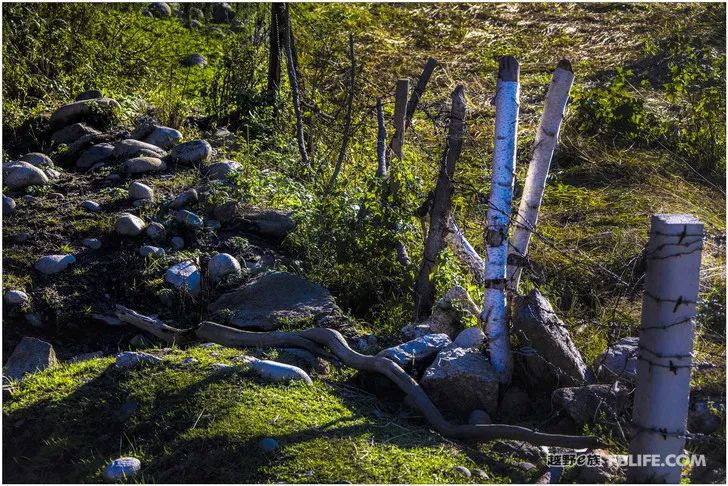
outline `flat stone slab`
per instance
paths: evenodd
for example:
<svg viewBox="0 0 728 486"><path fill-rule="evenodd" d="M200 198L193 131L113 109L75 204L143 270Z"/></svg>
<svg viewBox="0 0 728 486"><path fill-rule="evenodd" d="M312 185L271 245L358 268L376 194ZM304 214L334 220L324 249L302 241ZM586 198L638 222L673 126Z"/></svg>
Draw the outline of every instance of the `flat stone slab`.
<svg viewBox="0 0 728 486"><path fill-rule="evenodd" d="M334 300L330 293L324 288L295 275L285 272L272 271L258 276L242 286L223 295L207 307L209 312L214 314L227 309L234 313L230 322L233 326L244 328L256 328L266 330L276 329L286 322L305 320L322 315L331 315L339 312Z"/></svg>
<svg viewBox="0 0 728 486"><path fill-rule="evenodd" d="M410 364L433 357L443 348L451 344L450 338L444 333L438 334L429 334L381 351L378 356L385 357L404 367Z"/></svg>

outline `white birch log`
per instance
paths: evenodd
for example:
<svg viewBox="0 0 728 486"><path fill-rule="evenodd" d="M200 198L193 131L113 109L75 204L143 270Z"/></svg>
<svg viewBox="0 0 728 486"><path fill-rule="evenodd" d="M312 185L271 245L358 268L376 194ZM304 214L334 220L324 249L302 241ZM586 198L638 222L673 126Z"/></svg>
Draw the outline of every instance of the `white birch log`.
<svg viewBox="0 0 728 486"><path fill-rule="evenodd" d="M485 285L484 306L481 319L485 324L488 338L491 362L502 384L510 382L512 371L512 358L510 349L505 289L508 251L508 235L511 210L516 154L516 146L520 91L518 62L511 56L500 57L498 79L496 87L496 107L494 157L487 217L487 228L485 236L487 259L485 266Z"/></svg>
<svg viewBox="0 0 728 486"><path fill-rule="evenodd" d="M633 427L629 449L630 456L636 462L636 455L658 455L658 463L628 467L626 480L630 483L679 483L681 478L681 465L659 465L665 462L668 455L679 455L683 453L687 424L697 297L699 288L700 262L703 243L703 224L691 215L652 215L650 236L647 248L647 274L643 299L636 384L632 422Z"/></svg>
<svg viewBox="0 0 728 486"><path fill-rule="evenodd" d="M569 95L574 80L574 76L569 60L562 60L557 64L545 101L544 109L535 141L533 154L528 170L518 212L515 217L515 226L512 237L507 274L507 283L509 291L513 292L517 291L522 269L522 262L527 253L530 239L532 232L536 227L539 211L552 158L557 142L560 129Z"/></svg>
<svg viewBox="0 0 728 486"><path fill-rule="evenodd" d="M482 258L471 245L457 225L452 217L448 221L448 231L445 235L445 240L455 255L468 269L475 279L478 284L484 284L484 262Z"/></svg>
<svg viewBox="0 0 728 486"><path fill-rule="evenodd" d="M409 79L398 79L396 83L395 96L395 106L393 124L394 124L395 132L390 144L391 151L400 159L402 158L402 149L404 141L404 136L406 128L406 117L409 89Z"/></svg>

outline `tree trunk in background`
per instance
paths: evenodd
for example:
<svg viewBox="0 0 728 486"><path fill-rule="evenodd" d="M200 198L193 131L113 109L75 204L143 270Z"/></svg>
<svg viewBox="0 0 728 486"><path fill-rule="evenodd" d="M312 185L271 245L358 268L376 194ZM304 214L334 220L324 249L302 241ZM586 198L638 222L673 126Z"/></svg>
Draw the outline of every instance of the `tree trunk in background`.
<svg viewBox="0 0 728 486"><path fill-rule="evenodd" d="M437 256L443 247L452 205L453 179L456 163L459 158L465 133L465 126L464 122L466 107L463 87L459 84L452 94L452 102L448 137L436 185L430 216L430 225L424 251L423 259L415 285L414 293L415 311L415 322L430 316L434 298L434 285L430 277L437 261Z"/></svg>
<svg viewBox="0 0 728 486"><path fill-rule="evenodd" d="M487 254L485 269L485 287L484 306L481 320L485 323L489 344L491 362L502 383L510 382L512 370L512 358L510 348L505 290L508 249L508 236L512 202L517 140L517 128L519 109L519 65L515 58L507 55L499 59L500 64L496 89L496 110L494 156L485 239Z"/></svg>
<svg viewBox="0 0 728 486"><path fill-rule="evenodd" d="M325 192L329 192L335 184L343 164L346 155L350 134L353 106L353 101L355 92L356 68L353 33L349 34L349 55L351 64L350 71L350 87L347 99L347 109L345 117L344 130L342 143L335 167L334 171L329 182Z"/></svg>
<svg viewBox="0 0 728 486"><path fill-rule="evenodd" d="M310 164L307 153L306 148L303 130L303 122L300 101L299 85L293 53L293 34L290 27L290 18L286 11L283 18L288 20L285 28L286 38L285 49L287 62L286 62L294 110L296 118L296 128L297 142L302 164L308 167ZM283 7L287 12L287 4Z"/></svg>
<svg viewBox="0 0 728 486"><path fill-rule="evenodd" d="M377 120L378 124L377 141L377 163L378 161L376 176L382 178L386 177L387 173L386 148L386 137L387 135L382 103L381 98L377 98Z"/></svg>
<svg viewBox="0 0 728 486"><path fill-rule="evenodd" d="M390 147L394 155L401 159L402 157L402 149L404 141L404 136L406 128L406 121L407 99L409 92L409 79L398 79L396 83L395 96L395 105L393 123L395 132L390 144Z"/></svg>
<svg viewBox="0 0 728 486"><path fill-rule="evenodd" d="M407 105L406 114L406 128L410 127L414 113L416 110L422 95L424 92L431 76L438 63L434 58L428 58L428 59L422 73L419 78Z"/></svg>
<svg viewBox="0 0 728 486"><path fill-rule="evenodd" d="M535 230L539 211L552 158L558 139L560 129L574 76L570 62L562 59L554 71L552 81L545 99L544 109L534 145L534 152L530 163L518 212L515 217L515 221L507 271L507 285L510 292L517 292L522 270L522 263L527 253L531 234Z"/></svg>
<svg viewBox="0 0 728 486"><path fill-rule="evenodd" d="M269 39L268 81L267 82L267 95L272 99L278 96L281 78L281 51L282 47L281 42L280 25L284 4L280 3L271 3L271 13Z"/></svg>

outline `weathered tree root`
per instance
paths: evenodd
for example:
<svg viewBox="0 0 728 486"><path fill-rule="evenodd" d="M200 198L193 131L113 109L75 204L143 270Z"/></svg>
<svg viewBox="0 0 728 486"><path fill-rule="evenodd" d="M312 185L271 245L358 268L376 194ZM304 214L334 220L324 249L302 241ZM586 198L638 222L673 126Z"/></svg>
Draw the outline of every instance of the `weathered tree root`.
<svg viewBox="0 0 728 486"><path fill-rule="evenodd" d="M535 445L556 446L572 448L595 448L604 447L597 437L548 434L535 431L524 427L502 424L474 425L455 425L447 421L418 384L404 370L391 360L382 357L362 355L351 349L342 335L333 329L313 328L298 332L252 332L235 329L208 321L202 322L197 328L186 330L175 329L156 319L144 316L117 304L117 317L168 342L184 344L193 341L193 335L198 339L215 342L231 347L298 347L324 357L333 357L321 347L326 347L344 364L357 370L380 373L386 376L411 398L411 402L423 415L438 433L450 438L483 441L505 439L525 441Z"/></svg>

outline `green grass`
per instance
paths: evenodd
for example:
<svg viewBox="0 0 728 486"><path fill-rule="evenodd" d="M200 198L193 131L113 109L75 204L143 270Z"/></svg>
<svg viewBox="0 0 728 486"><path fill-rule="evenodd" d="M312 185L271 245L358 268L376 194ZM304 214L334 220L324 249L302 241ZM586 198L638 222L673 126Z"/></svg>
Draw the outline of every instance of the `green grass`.
<svg viewBox="0 0 728 486"><path fill-rule="evenodd" d="M262 383L240 367L231 373L216 373L209 365L218 362L237 363L242 352L218 347L168 351L162 365L124 371L115 370L112 357L65 365L27 377L4 407L3 415L4 441L4 482L98 482L105 464L119 456L132 455L142 460L143 468L138 480L146 482L333 482L448 483L469 481L452 470L457 465L488 470L470 458L475 449L446 440L413 422L384 409L376 399L343 383L347 375L336 371L329 376L317 378L312 386ZM274 437L282 447L274 454L264 454L256 444L263 437ZM120 409L130 400L138 404L136 411L125 416ZM194 357L199 364L182 365L183 358ZM498 482L505 479L491 475L491 479Z"/></svg>

